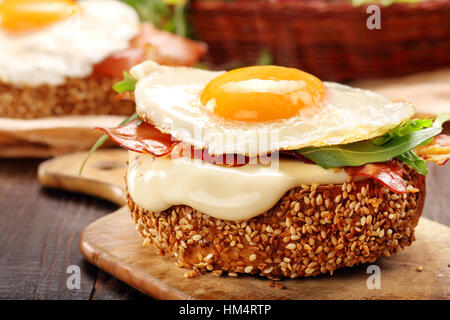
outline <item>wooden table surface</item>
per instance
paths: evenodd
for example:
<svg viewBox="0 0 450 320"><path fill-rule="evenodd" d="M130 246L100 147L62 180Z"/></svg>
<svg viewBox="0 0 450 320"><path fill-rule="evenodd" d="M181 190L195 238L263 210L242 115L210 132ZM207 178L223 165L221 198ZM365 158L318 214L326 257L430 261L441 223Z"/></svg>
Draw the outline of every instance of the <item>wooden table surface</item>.
<svg viewBox="0 0 450 320"><path fill-rule="evenodd" d="M146 296L88 263L81 255L78 244L80 234L85 227L93 221L117 209L113 204L87 196L43 188L36 179L36 169L41 160L25 159L0 160L0 299L150 299ZM427 201L423 216L446 225L450 227L450 190L448 186L450 179L450 163L443 167L437 168L431 165L427 183L428 191ZM81 269L81 289L68 289L66 283L69 276L66 269L73 264Z"/></svg>
<svg viewBox="0 0 450 320"><path fill-rule="evenodd" d="M93 299L149 299L148 297L95 267L85 260L79 249L79 240L82 230L93 221L117 209L116 205L87 196L41 187L36 177L37 166L42 160L24 159L14 159L8 160L0 159L0 299L78 299L82 300ZM79 266L81 273L81 289L67 289L66 282L69 276L66 269L71 265Z"/></svg>

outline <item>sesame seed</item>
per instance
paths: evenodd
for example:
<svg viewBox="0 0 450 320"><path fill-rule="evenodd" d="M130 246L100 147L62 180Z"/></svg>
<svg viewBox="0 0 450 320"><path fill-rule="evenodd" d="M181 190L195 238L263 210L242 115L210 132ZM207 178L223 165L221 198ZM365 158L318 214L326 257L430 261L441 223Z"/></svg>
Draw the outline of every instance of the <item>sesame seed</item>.
<svg viewBox="0 0 450 320"><path fill-rule="evenodd" d="M295 228L292 226L289 228L289 231L291 235L295 235L297 233Z"/></svg>
<svg viewBox="0 0 450 320"><path fill-rule="evenodd" d="M252 266L247 266L244 270L245 273L251 273L252 272L254 267Z"/></svg>
<svg viewBox="0 0 450 320"><path fill-rule="evenodd" d="M320 206L323 204L323 199L321 194L319 194L316 199L316 203L319 207Z"/></svg>
<svg viewBox="0 0 450 320"><path fill-rule="evenodd" d="M306 270L305 268L305 273L308 274L310 274L314 272L316 270L313 268L307 268Z"/></svg>
<svg viewBox="0 0 450 320"><path fill-rule="evenodd" d="M273 266L271 266L263 270L264 271L262 272L267 274L272 272L273 270Z"/></svg>
<svg viewBox="0 0 450 320"><path fill-rule="evenodd" d="M296 249L296 245L293 243L291 243L287 245L286 248L286 249L291 250L295 250Z"/></svg>
<svg viewBox="0 0 450 320"><path fill-rule="evenodd" d="M192 239L192 240L197 241L201 240L202 236L198 234L197 234L193 236Z"/></svg>
<svg viewBox="0 0 450 320"><path fill-rule="evenodd" d="M211 260L214 256L214 254L213 253L209 253L205 258L204 260L206 261Z"/></svg>
<svg viewBox="0 0 450 320"><path fill-rule="evenodd" d="M151 242L150 238L145 238L143 242L143 246L148 246Z"/></svg>
<svg viewBox="0 0 450 320"><path fill-rule="evenodd" d="M361 193L363 196L367 196L367 189L363 186L361 189Z"/></svg>

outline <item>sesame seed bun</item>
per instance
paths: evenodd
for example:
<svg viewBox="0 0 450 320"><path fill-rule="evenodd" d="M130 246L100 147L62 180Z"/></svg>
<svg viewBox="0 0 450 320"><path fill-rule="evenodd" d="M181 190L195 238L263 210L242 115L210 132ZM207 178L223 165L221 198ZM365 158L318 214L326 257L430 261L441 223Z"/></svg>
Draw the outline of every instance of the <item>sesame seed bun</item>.
<svg viewBox="0 0 450 320"><path fill-rule="evenodd" d="M215 276L227 272L229 276L235 276L239 273L256 274L273 279L284 277L292 278L314 276L324 273L332 275L334 270L344 267L372 261L384 256L389 256L410 245L414 240L414 228L417 224L423 209L425 194L425 177L408 168L407 185L411 192L402 195L394 193L379 183L371 179L355 182L350 179L342 185L303 185L289 190L272 209L250 220L236 221L227 221L213 218L187 206L178 205L159 213L151 212L138 206L128 194L128 204L137 229L144 238L144 245L153 244L160 254L169 254L176 258L178 266L191 268L193 270L185 273L185 277L193 277L204 271L212 271Z"/></svg>

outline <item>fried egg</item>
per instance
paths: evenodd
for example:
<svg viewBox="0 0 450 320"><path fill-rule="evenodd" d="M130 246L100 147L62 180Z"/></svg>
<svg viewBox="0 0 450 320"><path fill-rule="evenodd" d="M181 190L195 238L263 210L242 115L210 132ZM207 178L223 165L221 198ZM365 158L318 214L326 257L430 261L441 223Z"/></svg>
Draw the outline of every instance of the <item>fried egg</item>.
<svg viewBox="0 0 450 320"><path fill-rule="evenodd" d="M36 86L44 84L55 85L63 84L68 77L83 78L91 74L94 66L112 54L127 48L131 39L138 34L140 25L137 13L129 6L118 1L104 0L75 1L71 0L0 0L0 82L17 85Z"/></svg>
<svg viewBox="0 0 450 320"><path fill-rule="evenodd" d="M296 69L274 66L259 66L242 68L227 72L209 71L191 68L161 66L153 62L148 61L133 67L130 74L138 80L135 91L136 109L141 118L153 124L162 131L170 134L176 139L192 145L196 148L207 148L211 155L228 154L240 154L254 156L276 151L350 143L380 136L411 117L415 111L413 106L406 102L394 102L383 96L372 92L332 82L323 82L311 75Z"/></svg>

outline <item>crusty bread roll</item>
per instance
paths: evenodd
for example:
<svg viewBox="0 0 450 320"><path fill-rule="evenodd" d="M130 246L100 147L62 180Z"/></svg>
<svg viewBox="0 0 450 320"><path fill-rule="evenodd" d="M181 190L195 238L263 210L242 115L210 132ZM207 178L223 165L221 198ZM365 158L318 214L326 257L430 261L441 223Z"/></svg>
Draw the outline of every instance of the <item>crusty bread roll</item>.
<svg viewBox="0 0 450 320"><path fill-rule="evenodd" d="M396 194L376 181L370 179L354 182L350 177L346 183L339 185L303 185L288 191L272 209L251 219L242 221L227 221L213 218L184 205L178 205L160 213L150 212L136 205L128 194L128 204L137 229L144 238L144 245L153 244L161 254L170 254L176 258L178 266L192 268L184 276L192 277L207 269L217 275L227 272L229 276L235 276L239 273L256 274L273 279L284 277L292 278L314 276L324 273L332 275L334 270L344 267L372 261L384 256L390 256L405 247L410 245L414 239L414 228L417 224L423 209L425 194L425 177L408 168L407 183L409 192L405 194Z"/></svg>
<svg viewBox="0 0 450 320"><path fill-rule="evenodd" d="M0 117L26 119L33 119L53 116L72 115L104 115L108 114L119 115L132 115L135 109L135 104L131 101L118 101L113 98L118 94L111 87L122 79L116 78L111 78L103 76L88 76L90 77L80 79L68 78L64 84L56 86L46 85L42 85L35 87L17 87L13 85L0 82Z"/></svg>

